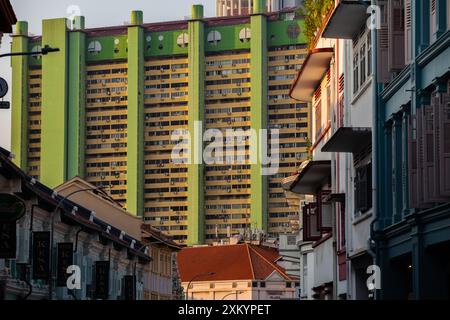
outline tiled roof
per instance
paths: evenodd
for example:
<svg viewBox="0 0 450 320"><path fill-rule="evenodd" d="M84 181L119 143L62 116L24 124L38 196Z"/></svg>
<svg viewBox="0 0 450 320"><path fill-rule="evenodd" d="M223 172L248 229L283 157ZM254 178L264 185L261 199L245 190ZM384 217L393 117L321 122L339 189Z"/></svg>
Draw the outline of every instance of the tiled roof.
<svg viewBox="0 0 450 320"><path fill-rule="evenodd" d="M12 25L16 24L17 20L13 9L9 0L0 0L0 32L11 33L12 31Z"/></svg>
<svg viewBox="0 0 450 320"><path fill-rule="evenodd" d="M34 194L37 198L51 206L51 210L61 209L62 217L80 225L87 229L98 233L103 237L108 239L121 246L125 247L132 254L148 262L152 258L146 253L149 247L138 240L126 234L122 234L122 231L97 218L92 215L92 211L68 199L66 199L53 190L26 174L11 161L12 154L8 151L0 147L0 174L9 177L16 177L21 179L23 184L23 188Z"/></svg>
<svg viewBox="0 0 450 320"><path fill-rule="evenodd" d="M248 244L238 244L236 245L214 246L187 248L182 249L178 255L178 266L182 282L190 282L194 277L196 281L220 281L243 280L265 280L275 271L279 273L285 280L291 280L292 278L288 276L283 268L277 265L275 261L280 257L276 249Z"/></svg>
<svg viewBox="0 0 450 320"><path fill-rule="evenodd" d="M180 250L181 248L180 246L169 237L163 234L162 232L151 226L143 223L142 228L143 238L148 239L150 239L151 242L156 243L160 243L172 248L172 249L176 250ZM156 240L156 242L152 241Z"/></svg>

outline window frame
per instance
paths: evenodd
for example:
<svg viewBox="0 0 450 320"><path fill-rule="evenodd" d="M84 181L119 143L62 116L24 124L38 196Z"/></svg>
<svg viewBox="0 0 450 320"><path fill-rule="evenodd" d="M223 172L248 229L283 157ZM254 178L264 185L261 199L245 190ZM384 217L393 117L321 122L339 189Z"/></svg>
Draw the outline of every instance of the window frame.
<svg viewBox="0 0 450 320"><path fill-rule="evenodd" d="M373 51L372 43L371 34L370 30L360 33L353 41L352 78L353 85L352 89L353 97L358 96L371 80L373 75L372 57Z"/></svg>

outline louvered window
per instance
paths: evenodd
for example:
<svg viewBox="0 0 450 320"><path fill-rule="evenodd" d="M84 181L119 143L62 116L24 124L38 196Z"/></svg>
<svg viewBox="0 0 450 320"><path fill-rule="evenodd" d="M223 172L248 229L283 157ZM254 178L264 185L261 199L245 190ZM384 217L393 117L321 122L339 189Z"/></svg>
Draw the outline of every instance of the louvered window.
<svg viewBox="0 0 450 320"><path fill-rule="evenodd" d="M317 104L315 106L315 127L316 139L320 139L319 138L322 132L322 104L320 99Z"/></svg>
<svg viewBox="0 0 450 320"><path fill-rule="evenodd" d="M412 54L412 15L411 0L405 0L405 63L408 64L411 62Z"/></svg>
<svg viewBox="0 0 450 320"><path fill-rule="evenodd" d="M447 15L446 13L447 19L447 30L450 30L450 0L447 0L446 4L447 8Z"/></svg>
<svg viewBox="0 0 450 320"><path fill-rule="evenodd" d="M411 208L417 208L418 206L418 169L418 164L417 159L418 155L417 132L417 118L415 114L409 115L408 128L408 151L409 155L408 164L408 169L409 177L408 175L409 185L409 199Z"/></svg>
<svg viewBox="0 0 450 320"><path fill-rule="evenodd" d="M437 23L437 0L430 0L430 37L431 41L434 41L436 39Z"/></svg>
<svg viewBox="0 0 450 320"><path fill-rule="evenodd" d="M372 163L370 163L356 168L355 177L355 217L365 213L371 209L372 205Z"/></svg>
<svg viewBox="0 0 450 320"><path fill-rule="evenodd" d="M443 93L436 108L439 112L438 116L439 120L439 132L437 144L439 160L440 183L439 187L440 191L440 195L444 197L450 197L450 80L449 82L449 88L447 93Z"/></svg>
<svg viewBox="0 0 450 320"><path fill-rule="evenodd" d="M429 207L437 203L444 203L450 201L450 87L445 93L436 92L432 94L430 105L423 106L417 110L417 122L413 116L410 117L409 144L409 161L410 171L409 178L410 206L413 208L424 208Z"/></svg>
<svg viewBox="0 0 450 320"><path fill-rule="evenodd" d="M389 72L396 73L402 70L405 64L405 15L404 0L389 0L389 24L388 28L389 32L389 56L388 58Z"/></svg>
<svg viewBox="0 0 450 320"><path fill-rule="evenodd" d="M388 26L385 19L381 19L381 24L378 30L378 64L377 62L378 68L378 82L385 83L389 81L388 56L389 41L389 37ZM382 17L385 17L387 5L385 4L380 5L381 13Z"/></svg>

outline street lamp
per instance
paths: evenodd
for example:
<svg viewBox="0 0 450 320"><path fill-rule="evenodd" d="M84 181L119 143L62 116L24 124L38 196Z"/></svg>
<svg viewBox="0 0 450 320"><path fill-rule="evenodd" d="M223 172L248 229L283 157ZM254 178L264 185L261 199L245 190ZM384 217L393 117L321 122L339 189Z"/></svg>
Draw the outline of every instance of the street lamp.
<svg viewBox="0 0 450 320"><path fill-rule="evenodd" d="M6 57L19 56L27 56L46 55L49 53L55 52L59 52L61 50L58 48L53 48L48 45L45 45L40 51L22 52L16 52L4 54L0 55L0 58ZM7 95L8 89L8 85L6 81L4 79L0 78L0 99ZM0 109L2 109L6 110L10 109L10 102L6 101L0 101Z"/></svg>
<svg viewBox="0 0 450 320"><path fill-rule="evenodd" d="M234 294L233 292L224 296L221 300L225 300L225 298L226 298L235 294L236 294L236 300L238 300L238 295L245 293L244 291L236 291Z"/></svg>
<svg viewBox="0 0 450 320"><path fill-rule="evenodd" d="M211 273L202 274L198 274L196 275L189 281L186 292L186 300L189 300L189 290L190 286L192 283L194 281L200 277L205 276L212 276L216 274L213 272L209 272Z"/></svg>
<svg viewBox="0 0 450 320"><path fill-rule="evenodd" d="M48 45L45 45L40 51L22 52L17 52L4 54L0 55L0 58L14 56L29 56L42 55L46 55L49 53L55 52L59 52L61 50L58 48L53 48Z"/></svg>
<svg viewBox="0 0 450 320"><path fill-rule="evenodd" d="M101 187L89 188L77 190L69 194L61 199L58 203L56 207L52 212L51 215L52 215L51 220L51 236L50 241L51 239L50 248L50 264L51 268L50 268L49 291L49 300L52 300L53 296L53 282L54 278L53 271L52 265L53 267L53 258L54 260L53 253L54 231L54 219L57 212L65 200L74 195L82 192L93 191L100 191L106 195L106 193L102 190L107 187L102 186Z"/></svg>

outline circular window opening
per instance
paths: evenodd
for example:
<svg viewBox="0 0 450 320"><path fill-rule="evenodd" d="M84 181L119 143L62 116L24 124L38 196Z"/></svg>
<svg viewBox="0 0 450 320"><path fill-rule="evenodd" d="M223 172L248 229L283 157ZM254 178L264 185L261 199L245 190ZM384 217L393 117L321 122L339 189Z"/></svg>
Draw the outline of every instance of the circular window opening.
<svg viewBox="0 0 450 320"><path fill-rule="evenodd" d="M37 45L32 48L32 52L41 52L42 48L40 45ZM32 56L32 57L37 60L40 60L41 59L41 55L39 54L35 55Z"/></svg>
<svg viewBox="0 0 450 320"><path fill-rule="evenodd" d="M210 32L209 33L207 37L208 42L213 45L217 45L221 40L221 33L215 30Z"/></svg>
<svg viewBox="0 0 450 320"><path fill-rule="evenodd" d="M162 50L164 48L162 44L160 44L158 48L160 49L158 50Z"/></svg>
<svg viewBox="0 0 450 320"><path fill-rule="evenodd" d="M116 38L114 41L115 45L118 45L120 42L120 40Z"/></svg>
<svg viewBox="0 0 450 320"><path fill-rule="evenodd" d="M163 41L164 40L164 36L163 35L159 35L158 39L160 40L158 41Z"/></svg>
<svg viewBox="0 0 450 320"><path fill-rule="evenodd" d="M119 48L115 48L114 51L115 54L118 54L120 52Z"/></svg>
<svg viewBox="0 0 450 320"><path fill-rule="evenodd" d="M240 31L239 35L240 41L244 43L245 42L249 42L251 38L251 29L249 28L244 28Z"/></svg>
<svg viewBox="0 0 450 320"><path fill-rule="evenodd" d="M97 55L101 52L102 48L102 46L100 42L98 41L92 41L88 46L88 52L93 55Z"/></svg>
<svg viewBox="0 0 450 320"><path fill-rule="evenodd" d="M181 33L177 38L177 45L182 48L188 47L189 37L187 33Z"/></svg>
<svg viewBox="0 0 450 320"><path fill-rule="evenodd" d="M296 23L292 23L288 26L287 31L288 37L292 39L296 39L300 34L301 30L299 25Z"/></svg>
<svg viewBox="0 0 450 320"><path fill-rule="evenodd" d="M152 38L149 34L146 38L147 43L148 42L151 42Z"/></svg>

